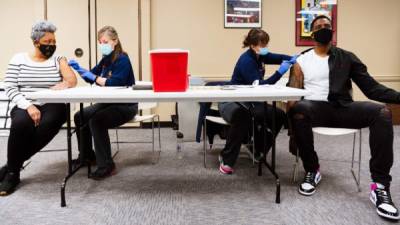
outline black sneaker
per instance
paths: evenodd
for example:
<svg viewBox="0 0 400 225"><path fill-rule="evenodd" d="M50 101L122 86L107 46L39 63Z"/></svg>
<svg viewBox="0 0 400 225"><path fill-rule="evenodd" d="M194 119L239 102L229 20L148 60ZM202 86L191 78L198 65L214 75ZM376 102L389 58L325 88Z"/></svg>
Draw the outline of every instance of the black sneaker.
<svg viewBox="0 0 400 225"><path fill-rule="evenodd" d="M299 190L298 188L299 193L306 196L310 196L314 194L316 189L316 187L320 181L322 177L319 171L315 172L307 172L302 183L299 186Z"/></svg>
<svg viewBox="0 0 400 225"><path fill-rule="evenodd" d="M97 168L94 172L90 174L89 178L96 180L101 180L108 177L116 174L117 173L115 164L114 163L110 165L105 167L101 167Z"/></svg>
<svg viewBox="0 0 400 225"><path fill-rule="evenodd" d="M0 185L0 196L6 196L12 193L16 188L20 182L20 174L18 173L12 172L8 172L4 178Z"/></svg>
<svg viewBox="0 0 400 225"><path fill-rule="evenodd" d="M0 182L2 182L6 175L8 171L8 169L7 164L3 166L0 170Z"/></svg>
<svg viewBox="0 0 400 225"><path fill-rule="evenodd" d="M399 211L394 204L391 198L390 192L389 188L384 186L384 185L377 183L372 183L371 186L370 199L372 202L376 207L377 214L382 217L393 220L399 220L400 218Z"/></svg>

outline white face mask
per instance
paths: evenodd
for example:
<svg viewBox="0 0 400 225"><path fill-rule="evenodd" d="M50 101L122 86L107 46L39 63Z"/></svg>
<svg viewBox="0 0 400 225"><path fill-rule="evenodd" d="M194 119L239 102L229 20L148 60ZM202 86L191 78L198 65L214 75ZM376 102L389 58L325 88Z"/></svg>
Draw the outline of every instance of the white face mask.
<svg viewBox="0 0 400 225"><path fill-rule="evenodd" d="M107 43L108 44L100 44L100 52L101 50L102 55L106 56L112 53L113 49L114 48L110 45L112 44Z"/></svg>

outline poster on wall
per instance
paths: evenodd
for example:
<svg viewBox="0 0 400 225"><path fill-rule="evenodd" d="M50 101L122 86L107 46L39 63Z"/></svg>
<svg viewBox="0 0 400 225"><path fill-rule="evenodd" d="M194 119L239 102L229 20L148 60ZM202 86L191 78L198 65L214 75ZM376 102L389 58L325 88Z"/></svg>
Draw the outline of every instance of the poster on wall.
<svg viewBox="0 0 400 225"><path fill-rule="evenodd" d="M224 28L261 28L262 14L261 10L262 0L224 0Z"/></svg>
<svg viewBox="0 0 400 225"><path fill-rule="evenodd" d="M325 15L332 19L332 28L334 32L333 40L333 44L336 45L337 41L337 0L296 0L296 46L312 46L313 42L311 36L312 33L311 28L311 23L313 19L319 15Z"/></svg>

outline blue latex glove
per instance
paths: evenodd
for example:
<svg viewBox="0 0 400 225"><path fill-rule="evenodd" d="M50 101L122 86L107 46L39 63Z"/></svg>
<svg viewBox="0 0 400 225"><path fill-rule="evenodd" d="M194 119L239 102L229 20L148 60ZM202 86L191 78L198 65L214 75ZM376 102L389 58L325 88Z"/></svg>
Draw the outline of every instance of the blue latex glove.
<svg viewBox="0 0 400 225"><path fill-rule="evenodd" d="M97 77L97 76L90 72L91 71L85 71L87 72L80 73L81 77L87 82L92 83L90 84L94 83ZM83 68L82 70L84 70Z"/></svg>
<svg viewBox="0 0 400 225"><path fill-rule="evenodd" d="M289 70L292 65L292 63L290 61L284 60L277 71L279 73L282 75L283 75Z"/></svg>
<svg viewBox="0 0 400 225"><path fill-rule="evenodd" d="M81 67L80 67L79 63L74 60L70 60L68 63L73 69L77 71L86 82L93 84L95 82L96 76L97 75L95 75L89 71Z"/></svg>
<svg viewBox="0 0 400 225"><path fill-rule="evenodd" d="M68 65L74 69L75 70L80 69L78 68L82 68L81 67L78 62L72 59L68 61Z"/></svg>
<svg viewBox="0 0 400 225"><path fill-rule="evenodd" d="M298 61L296 61L299 56L300 55L295 55L288 61L293 65Z"/></svg>

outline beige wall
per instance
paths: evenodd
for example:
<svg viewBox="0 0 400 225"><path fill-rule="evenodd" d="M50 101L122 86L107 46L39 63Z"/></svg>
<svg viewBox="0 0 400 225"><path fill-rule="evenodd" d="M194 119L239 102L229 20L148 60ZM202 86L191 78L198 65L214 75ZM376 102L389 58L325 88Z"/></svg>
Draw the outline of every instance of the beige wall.
<svg viewBox="0 0 400 225"><path fill-rule="evenodd" d="M0 58L0 81L3 78L9 61L15 53L22 52L33 51L34 48L30 36L31 27L34 21L44 18L44 8L41 0L0 0L0 7L1 11L0 16L0 26L2 30L1 35L0 47L1 51Z"/></svg>

